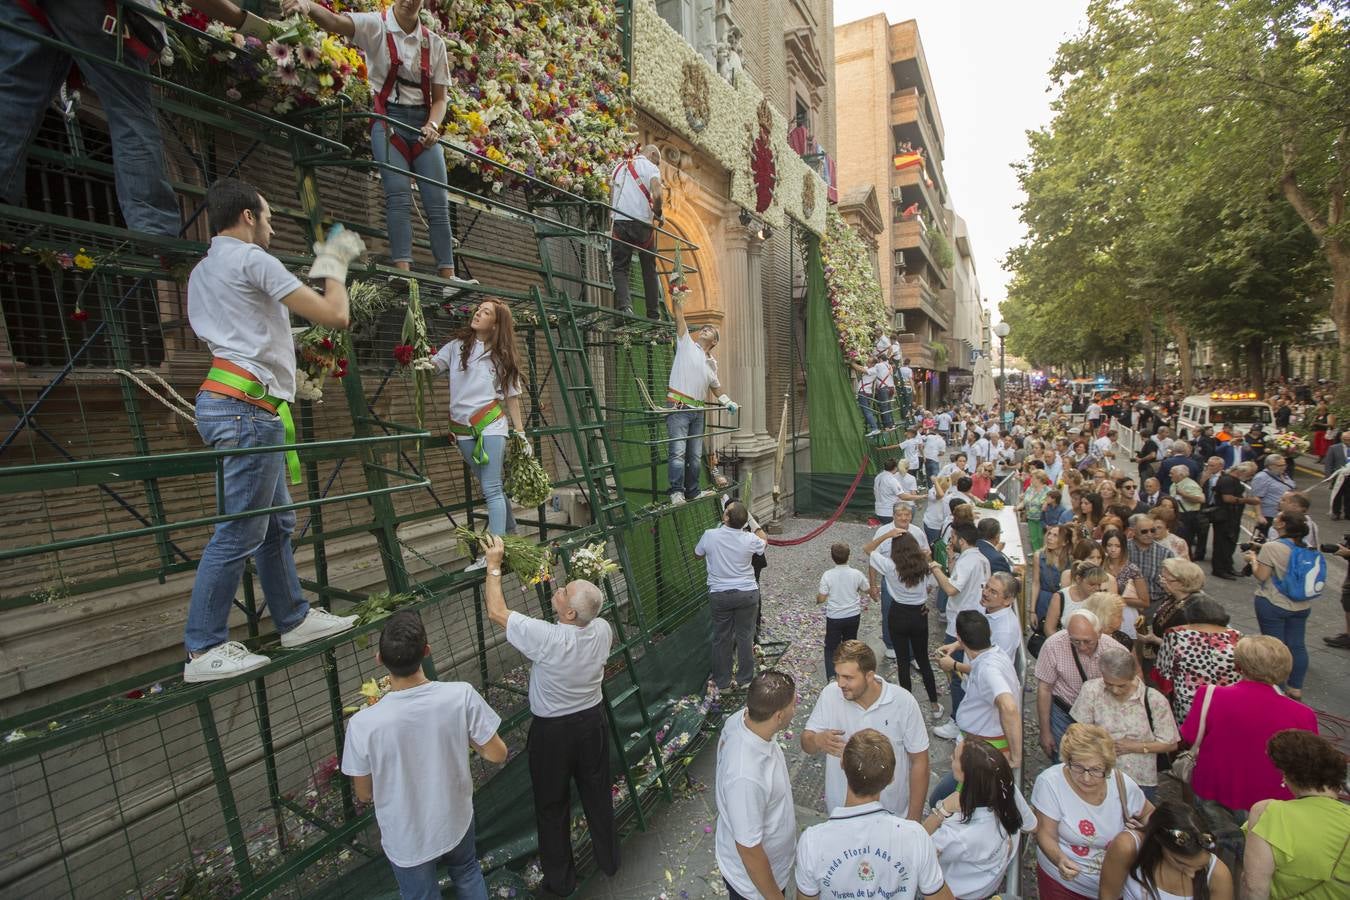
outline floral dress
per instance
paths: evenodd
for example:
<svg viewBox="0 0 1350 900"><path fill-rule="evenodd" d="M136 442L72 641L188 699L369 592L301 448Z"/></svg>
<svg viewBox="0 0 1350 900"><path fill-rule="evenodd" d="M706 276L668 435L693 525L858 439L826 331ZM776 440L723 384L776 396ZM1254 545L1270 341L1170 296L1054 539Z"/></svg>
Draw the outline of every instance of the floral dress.
<svg viewBox="0 0 1350 900"><path fill-rule="evenodd" d="M1218 632L1203 631L1187 626L1180 626L1168 630L1159 649L1155 670L1160 676L1171 682L1171 702L1178 722L1185 722L1197 690L1202 685L1226 686L1237 682L1239 677L1234 658L1234 650L1242 634L1231 628Z"/></svg>

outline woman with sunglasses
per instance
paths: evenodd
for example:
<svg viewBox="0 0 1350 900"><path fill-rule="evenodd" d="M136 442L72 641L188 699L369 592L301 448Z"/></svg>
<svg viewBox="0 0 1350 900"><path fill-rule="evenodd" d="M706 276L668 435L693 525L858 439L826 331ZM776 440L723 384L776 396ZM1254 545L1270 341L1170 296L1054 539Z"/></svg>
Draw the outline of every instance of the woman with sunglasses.
<svg viewBox="0 0 1350 900"><path fill-rule="evenodd" d="M1060 743L1061 764L1047 768L1037 777L1031 799L1037 818L1037 881L1040 900L1068 900L1098 897L1102 869L1108 845L1126 828L1142 828L1154 809L1135 781L1116 769L1115 742L1103 727L1076 723L1069 726Z"/></svg>
<svg viewBox="0 0 1350 900"><path fill-rule="evenodd" d="M1099 897L1131 900L1233 900L1234 884L1230 869L1216 856L1214 838L1203 830L1198 817L1191 808L1177 801L1166 801L1159 805L1142 831L1127 828L1110 843L1103 868Z"/></svg>

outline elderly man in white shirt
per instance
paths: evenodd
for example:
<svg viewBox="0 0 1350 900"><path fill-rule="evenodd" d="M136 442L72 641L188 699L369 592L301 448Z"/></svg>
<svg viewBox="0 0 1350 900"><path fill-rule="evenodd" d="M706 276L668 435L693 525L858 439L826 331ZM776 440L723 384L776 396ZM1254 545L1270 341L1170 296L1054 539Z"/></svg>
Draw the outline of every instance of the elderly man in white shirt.
<svg viewBox="0 0 1350 900"><path fill-rule="evenodd" d="M929 742L922 711L912 694L880 678L876 672L876 657L871 648L861 640L844 641L835 652L835 680L821 691L802 734L801 743L804 752L814 755L825 753L825 797L827 811L843 804L845 792L845 775L838 762L845 745L854 732L872 727L886 736L896 748L903 749L904 770L880 792L880 804L891 813L914 820L920 817L929 776Z"/></svg>
<svg viewBox="0 0 1350 900"><path fill-rule="evenodd" d="M572 580L552 594L551 606L556 622L536 619L507 607L501 584L504 547L500 537L490 534L485 541L486 572L485 601L489 620L505 630L507 641L531 662L528 696L532 719L527 745L544 886L563 897L576 890L577 874L570 837L571 809L570 783L576 781L598 867L607 874L613 875L619 867L619 844L612 803L609 770L610 734L602 703L603 672L613 647L611 624L599 615L605 597L597 586L586 580Z"/></svg>
<svg viewBox="0 0 1350 900"><path fill-rule="evenodd" d="M754 577L752 558L767 549L767 536L742 502L728 503L720 527L705 531L695 547L694 557L707 560L707 576L713 628L711 673L714 686L719 690L727 690L732 685L732 656L736 654L738 686L746 688L754 675L753 639L760 600L760 592ZM749 523L754 533L743 530Z"/></svg>

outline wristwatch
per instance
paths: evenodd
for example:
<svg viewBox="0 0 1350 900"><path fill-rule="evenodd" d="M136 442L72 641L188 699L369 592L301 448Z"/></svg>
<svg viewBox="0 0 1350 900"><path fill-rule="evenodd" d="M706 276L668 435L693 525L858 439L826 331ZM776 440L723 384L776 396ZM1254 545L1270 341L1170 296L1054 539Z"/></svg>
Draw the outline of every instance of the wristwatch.
<svg viewBox="0 0 1350 900"><path fill-rule="evenodd" d="M486 574L497 577L501 577L502 573L501 569L489 569Z"/></svg>

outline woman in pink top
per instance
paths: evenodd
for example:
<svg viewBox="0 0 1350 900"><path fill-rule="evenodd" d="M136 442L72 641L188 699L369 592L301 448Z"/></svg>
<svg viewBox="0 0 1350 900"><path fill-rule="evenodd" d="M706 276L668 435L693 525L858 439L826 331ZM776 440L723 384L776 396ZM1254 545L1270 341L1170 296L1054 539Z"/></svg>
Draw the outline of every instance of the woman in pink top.
<svg viewBox="0 0 1350 900"><path fill-rule="evenodd" d="M1292 667L1292 654L1277 638L1250 635L1239 640L1233 655L1242 680L1227 686L1199 688L1181 730L1182 740L1199 746L1192 784L1201 813L1205 816L1218 843L1240 856L1243 840L1240 828L1253 804L1266 799L1292 799L1292 795L1264 750L1271 736L1284 729L1300 729L1316 733L1318 728L1314 710L1282 695L1275 686L1285 681ZM1205 714L1206 692L1213 692Z"/></svg>

